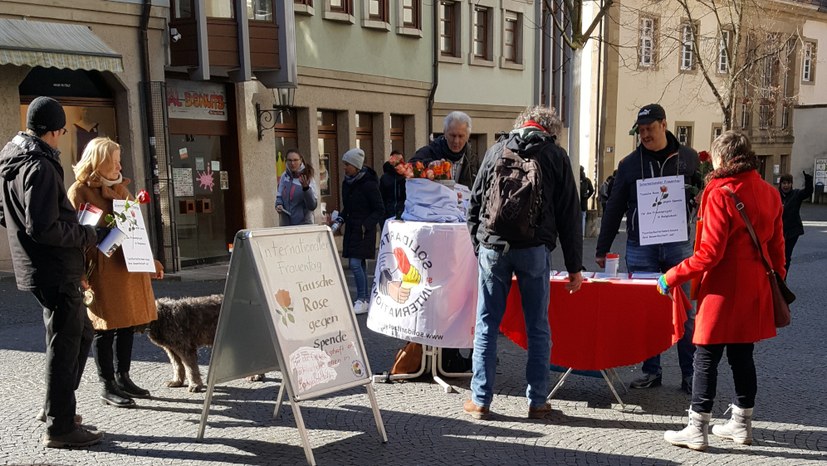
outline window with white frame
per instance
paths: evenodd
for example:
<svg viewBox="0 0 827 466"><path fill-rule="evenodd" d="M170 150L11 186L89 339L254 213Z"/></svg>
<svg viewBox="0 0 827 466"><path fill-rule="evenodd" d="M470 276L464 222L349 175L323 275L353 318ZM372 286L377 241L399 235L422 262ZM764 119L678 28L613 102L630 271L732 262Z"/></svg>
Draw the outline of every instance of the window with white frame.
<svg viewBox="0 0 827 466"><path fill-rule="evenodd" d="M639 33L640 37L639 44L639 67L653 67L655 63L656 33L656 20L651 17L640 17L640 29Z"/></svg>
<svg viewBox="0 0 827 466"><path fill-rule="evenodd" d="M689 70L693 70L695 67L694 44L694 28L692 24L688 23L683 23L681 27L681 43L680 66L680 70L684 71Z"/></svg>
<svg viewBox="0 0 827 466"><path fill-rule="evenodd" d="M421 17L421 4L422 0L401 0L399 5L400 15L400 23L403 28L422 30Z"/></svg>
<svg viewBox="0 0 827 466"><path fill-rule="evenodd" d="M768 56L762 59L761 68L759 93L761 98L766 99L770 99L774 97L773 87L775 79L774 72L776 58L773 56Z"/></svg>
<svg viewBox="0 0 827 466"><path fill-rule="evenodd" d="M750 124L750 119L751 107L747 104L742 102L741 106L740 119L740 128L748 128Z"/></svg>
<svg viewBox="0 0 827 466"><path fill-rule="evenodd" d="M768 103L764 103L759 106L759 129L767 129L771 127L774 123L773 106Z"/></svg>
<svg viewBox="0 0 827 466"><path fill-rule="evenodd" d="M679 143L682 145L690 147L692 146L692 126L687 124L678 124L676 127L676 133L675 135Z"/></svg>
<svg viewBox="0 0 827 466"><path fill-rule="evenodd" d="M324 0L325 8L323 14L324 19L354 23L354 11L353 0Z"/></svg>
<svg viewBox="0 0 827 466"><path fill-rule="evenodd" d="M388 31L390 30L390 9L389 0L363 0L362 23L363 27L382 29Z"/></svg>
<svg viewBox="0 0 827 466"><path fill-rule="evenodd" d="M493 9L482 6L474 6L472 9L472 29L473 33L472 42L472 55L474 59L488 61L492 60L492 50L493 34L491 34L491 28L493 17Z"/></svg>
<svg viewBox="0 0 827 466"><path fill-rule="evenodd" d="M460 19L461 19L460 10L460 3L456 1L441 0L439 5L440 15L440 53L442 57L461 57L461 49L459 40L461 28Z"/></svg>
<svg viewBox="0 0 827 466"><path fill-rule="evenodd" d="M721 124L715 123L717 124L713 124L712 128L711 137L711 142L713 141L723 133L723 127Z"/></svg>
<svg viewBox="0 0 827 466"><path fill-rule="evenodd" d="M504 22L503 35L503 60L508 64L522 64L522 14L506 10L503 18Z"/></svg>
<svg viewBox="0 0 827 466"><path fill-rule="evenodd" d="M719 39L718 50L717 69L718 73L728 73L730 64L729 53L729 45L731 41L731 30L721 30L721 35Z"/></svg>
<svg viewBox="0 0 827 466"><path fill-rule="evenodd" d="M814 81L814 74L815 60L816 44L813 42L805 41L803 46L802 57L802 82L810 83Z"/></svg>

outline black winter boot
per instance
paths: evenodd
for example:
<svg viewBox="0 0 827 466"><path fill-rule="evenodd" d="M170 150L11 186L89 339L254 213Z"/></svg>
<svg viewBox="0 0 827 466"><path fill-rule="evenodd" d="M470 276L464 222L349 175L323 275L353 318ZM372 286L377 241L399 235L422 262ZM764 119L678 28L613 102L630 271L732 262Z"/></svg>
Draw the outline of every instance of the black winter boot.
<svg viewBox="0 0 827 466"><path fill-rule="evenodd" d="M115 380L119 389L134 398L150 398L151 395L149 391L136 385L131 379L128 372L115 373Z"/></svg>
<svg viewBox="0 0 827 466"><path fill-rule="evenodd" d="M130 396L119 389L114 380L103 380L103 389L101 394L101 398L104 404L108 404L117 407L133 407L137 404Z"/></svg>

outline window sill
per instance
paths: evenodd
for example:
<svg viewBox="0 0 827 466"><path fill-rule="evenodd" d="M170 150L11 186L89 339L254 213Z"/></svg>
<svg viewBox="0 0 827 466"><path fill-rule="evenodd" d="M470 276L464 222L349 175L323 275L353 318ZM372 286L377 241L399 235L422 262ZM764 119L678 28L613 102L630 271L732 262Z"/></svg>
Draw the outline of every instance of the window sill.
<svg viewBox="0 0 827 466"><path fill-rule="evenodd" d="M323 19L340 22L355 24L355 20L354 16L346 13L339 12L325 11L323 14Z"/></svg>
<svg viewBox="0 0 827 466"><path fill-rule="evenodd" d="M475 66L488 67L494 67L496 63L492 60L487 60L476 57L472 54L469 59L469 65Z"/></svg>
<svg viewBox="0 0 827 466"><path fill-rule="evenodd" d="M314 7L308 5L300 4L295 4L294 7L294 13L299 14L311 16L315 15L315 12Z"/></svg>
<svg viewBox="0 0 827 466"><path fill-rule="evenodd" d="M515 62L514 61L510 61L504 58L500 58L500 68L505 69L520 70L524 70L524 64Z"/></svg>
<svg viewBox="0 0 827 466"><path fill-rule="evenodd" d="M376 20L362 19L362 27L365 28L378 29L390 32L391 28L389 23L384 21Z"/></svg>
<svg viewBox="0 0 827 466"><path fill-rule="evenodd" d="M802 85L811 86L815 85L815 81L816 80L812 79L808 81L805 81L803 80L799 83Z"/></svg>
<svg viewBox="0 0 827 466"><path fill-rule="evenodd" d="M462 64L463 62L462 57L451 56L447 55L443 55L441 54L439 58L440 63L441 62L450 63Z"/></svg>
<svg viewBox="0 0 827 466"><path fill-rule="evenodd" d="M421 38L424 36L421 29L414 28L408 27L397 27L395 32L399 35L403 35Z"/></svg>

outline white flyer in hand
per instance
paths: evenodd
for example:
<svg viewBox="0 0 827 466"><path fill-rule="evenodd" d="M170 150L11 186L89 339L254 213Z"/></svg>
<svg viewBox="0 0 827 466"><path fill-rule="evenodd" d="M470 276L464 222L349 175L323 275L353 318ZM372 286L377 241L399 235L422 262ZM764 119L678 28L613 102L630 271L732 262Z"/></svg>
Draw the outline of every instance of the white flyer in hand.
<svg viewBox="0 0 827 466"><path fill-rule="evenodd" d="M82 203L78 211L78 222L83 225L97 226L103 212L102 209L99 208L90 203Z"/></svg>
<svg viewBox="0 0 827 466"><path fill-rule="evenodd" d="M127 269L131 272L147 272L154 273L156 270L153 256L141 211L139 205L135 203L131 203L130 208L125 210L125 200L113 200L113 210L116 212L124 212L127 219L127 221L117 220L117 227L126 234L122 247Z"/></svg>

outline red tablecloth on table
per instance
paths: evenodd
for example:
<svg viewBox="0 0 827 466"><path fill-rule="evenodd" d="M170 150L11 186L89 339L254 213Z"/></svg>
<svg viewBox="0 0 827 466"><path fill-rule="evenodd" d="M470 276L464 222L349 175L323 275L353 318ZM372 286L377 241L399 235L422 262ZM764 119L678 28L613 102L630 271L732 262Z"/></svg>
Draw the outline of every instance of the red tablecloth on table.
<svg viewBox="0 0 827 466"><path fill-rule="evenodd" d="M645 283L625 281L595 282L584 281L580 291L570 295L564 288L566 280L551 280L551 293L549 309L549 317L553 343L551 362L560 366L583 370L599 370L615 367L635 364L662 352L679 340L683 333L683 326L690 303L680 287L674 288L672 300L658 293L654 280ZM511 340L524 348L528 347L519 291L515 278L512 283L501 331Z"/></svg>

